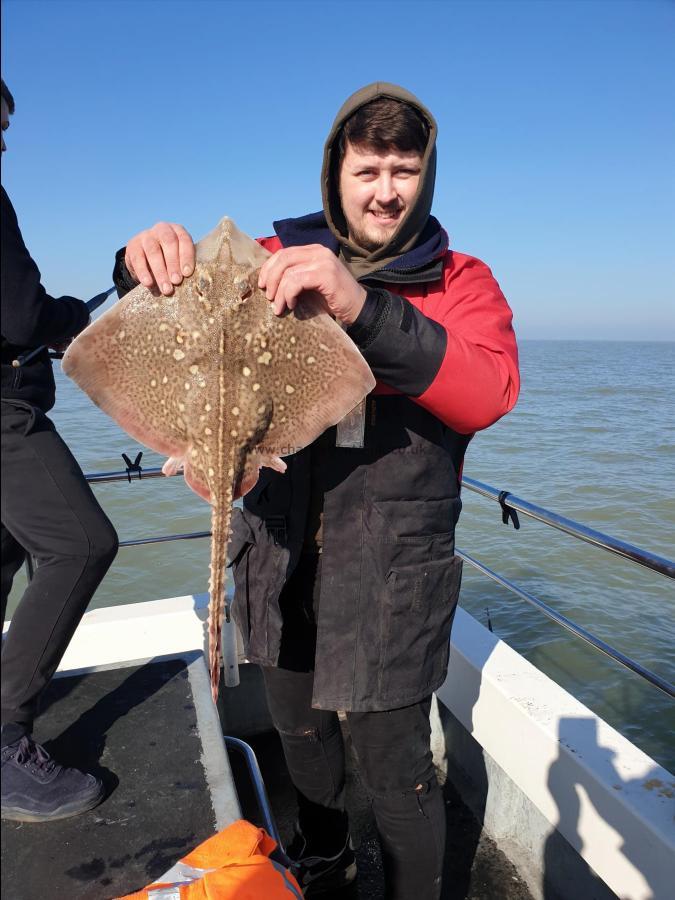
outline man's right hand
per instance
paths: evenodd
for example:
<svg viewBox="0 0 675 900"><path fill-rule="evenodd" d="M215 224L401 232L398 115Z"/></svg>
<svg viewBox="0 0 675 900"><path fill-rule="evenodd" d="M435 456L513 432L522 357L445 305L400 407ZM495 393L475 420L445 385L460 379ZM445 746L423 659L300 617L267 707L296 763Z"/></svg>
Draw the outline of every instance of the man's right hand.
<svg viewBox="0 0 675 900"><path fill-rule="evenodd" d="M127 244L125 255L125 264L132 277L154 292L160 292L167 296L173 293L174 287L182 282L183 277L188 277L194 272L195 262L195 250L193 240L184 227L178 224L161 222L133 237Z"/></svg>

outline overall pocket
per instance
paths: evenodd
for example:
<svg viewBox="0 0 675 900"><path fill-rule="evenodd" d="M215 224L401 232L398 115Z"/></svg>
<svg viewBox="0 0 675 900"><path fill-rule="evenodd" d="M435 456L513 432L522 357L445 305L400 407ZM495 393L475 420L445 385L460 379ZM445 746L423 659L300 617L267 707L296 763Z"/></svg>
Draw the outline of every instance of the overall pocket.
<svg viewBox="0 0 675 900"><path fill-rule="evenodd" d="M374 500L366 514L364 522L364 537L373 549L373 554L380 577L389 579L393 570L432 561L448 560L454 552L454 529L461 505L458 498L443 498L430 500Z"/></svg>
<svg viewBox="0 0 675 900"><path fill-rule="evenodd" d="M281 637L281 615L279 607L279 597L285 578L289 554L288 549L278 542L277 536L265 520L237 507L233 511L232 527L233 533L229 548L235 588L233 604L233 616L242 633L247 654L261 660L274 658Z"/></svg>
<svg viewBox="0 0 675 900"><path fill-rule="evenodd" d="M442 682L447 670L450 632L458 600L461 581L462 562L456 555L420 563L392 566L386 578L382 594L381 621L381 654L379 680L379 691L382 699L403 704L408 700L436 687Z"/></svg>
<svg viewBox="0 0 675 900"><path fill-rule="evenodd" d="M227 563L228 567L232 566L235 569L247 549L254 542L254 538L252 530L246 521L240 508L234 507L232 511L231 526L231 535L228 546L227 555Z"/></svg>
<svg viewBox="0 0 675 900"><path fill-rule="evenodd" d="M12 432L27 436L34 427L38 416L47 419L43 412L26 401L14 399L5 399L3 398L1 402L2 420L2 432Z"/></svg>

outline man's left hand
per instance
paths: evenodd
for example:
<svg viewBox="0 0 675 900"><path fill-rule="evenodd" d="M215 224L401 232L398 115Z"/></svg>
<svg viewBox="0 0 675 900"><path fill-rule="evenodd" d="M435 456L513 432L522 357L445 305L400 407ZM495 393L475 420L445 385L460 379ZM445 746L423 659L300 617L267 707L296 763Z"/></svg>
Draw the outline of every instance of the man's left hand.
<svg viewBox="0 0 675 900"><path fill-rule="evenodd" d="M274 314L281 315L286 309L293 310L304 292L319 296L327 310L342 324L351 325L359 315L366 299L366 290L353 277L346 267L332 251L321 245L306 245L298 247L285 248L278 251L263 264L259 276L259 287L264 290L268 299L272 301Z"/></svg>

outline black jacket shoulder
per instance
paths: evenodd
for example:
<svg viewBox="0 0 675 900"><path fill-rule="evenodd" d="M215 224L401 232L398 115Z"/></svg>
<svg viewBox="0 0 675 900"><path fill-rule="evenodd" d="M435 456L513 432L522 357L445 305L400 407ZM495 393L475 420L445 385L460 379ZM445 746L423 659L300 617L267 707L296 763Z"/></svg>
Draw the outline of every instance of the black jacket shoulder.
<svg viewBox="0 0 675 900"><path fill-rule="evenodd" d="M0 283L2 321L1 330L2 394L3 399L22 399L46 409L53 405L54 385L51 364L45 351L24 367L17 369L12 367L12 361L25 351L41 346L63 343L81 331L90 319L85 302L70 296L55 298L48 295L41 283L40 272L25 245L14 209L4 188L0 188L1 224L2 229Z"/></svg>

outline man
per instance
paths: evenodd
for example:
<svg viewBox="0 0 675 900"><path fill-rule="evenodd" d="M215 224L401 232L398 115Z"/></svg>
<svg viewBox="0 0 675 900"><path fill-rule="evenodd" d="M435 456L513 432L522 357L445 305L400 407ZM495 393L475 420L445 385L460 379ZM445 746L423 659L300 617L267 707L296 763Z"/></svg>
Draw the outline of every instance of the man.
<svg viewBox="0 0 675 900"><path fill-rule="evenodd" d="M92 775L59 765L30 737L39 697L52 677L93 594L114 559L117 549L117 535L94 497L76 461L46 415L55 402L55 383L47 347L18 367L12 362L42 345L63 346L87 325L89 314L85 302L71 297L51 298L40 283L40 272L25 247L12 205L3 187L1 191L2 239L1 296L2 307L1 368L2 448L1 582L3 622L14 575L30 553L38 566L16 609L2 652L2 725L1 729L2 819L43 822L75 815L94 807L103 798L103 784ZM3 137L15 108L13 97L2 80L1 103Z"/></svg>
<svg viewBox="0 0 675 900"><path fill-rule="evenodd" d="M348 885L356 875L344 803L344 749L336 710L345 710L362 777L372 802L382 847L388 898L438 898L445 841L444 806L430 754L430 696L446 677L450 630L459 591L461 564L454 554L454 529L460 510L460 475L465 450L474 432L491 424L515 405L519 387L517 353L509 308L488 268L475 258L449 251L447 234L430 214L436 163L434 116L411 94L392 84L376 83L357 92L342 106L326 143L322 174L323 212L275 223L276 236L260 242L275 254L261 267L259 282L280 316L311 292L345 326L379 381L364 406L362 421L353 415L290 459L284 476L266 469L235 515L229 556L235 570L235 615L243 633L249 659L262 665L270 711L280 736L299 802L298 833L288 852L297 859L306 897ZM161 223L131 240L125 252L126 270L147 285L168 295L194 265L191 240L182 227ZM129 277L118 253L117 275L120 282Z"/></svg>

